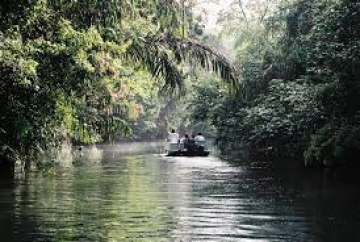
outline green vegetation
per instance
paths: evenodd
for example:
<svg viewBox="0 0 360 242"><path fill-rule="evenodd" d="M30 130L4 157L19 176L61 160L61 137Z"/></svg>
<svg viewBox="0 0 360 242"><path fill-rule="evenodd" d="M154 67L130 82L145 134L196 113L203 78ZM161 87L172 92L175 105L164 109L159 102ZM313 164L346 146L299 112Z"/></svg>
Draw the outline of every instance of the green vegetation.
<svg viewBox="0 0 360 242"><path fill-rule="evenodd" d="M223 26L219 33L207 33L202 26L202 19L191 10L197 1L190 1L186 6L180 1L143 0L125 1L53 1L49 0L15 1L5 0L0 5L0 104L2 108L0 119L0 156L10 160L20 159L31 160L41 151L67 143L83 143L110 142L131 135L138 138L161 138L171 126L183 132L204 131L207 136L214 136L217 144L224 153L235 152L253 155L284 156L303 159L308 166L333 166L346 163L356 164L355 156L360 152L359 106L360 46L360 3L344 0L274 0L234 1L231 8L219 13L218 23ZM229 56L241 72L236 72L225 56ZM213 71L217 77L199 70Z"/></svg>
<svg viewBox="0 0 360 242"><path fill-rule="evenodd" d="M112 141L119 136L130 135L132 130L140 131L145 135L151 124L139 123L140 118L153 118L156 114L160 101L153 100L159 88L163 95L177 91L182 92L184 77L180 67L196 60L199 67L217 72L222 78L234 84L237 80L230 65L222 55L193 39L194 21L183 22L191 13L175 1L145 1L141 0L127 1L116 0L110 1L54 1L50 0L14 1L7 0L0 3L0 105L2 109L0 117L0 158L13 161L19 159L30 161L40 152L65 143L92 143L104 141Z"/></svg>
<svg viewBox="0 0 360 242"><path fill-rule="evenodd" d="M217 108L202 106L203 111L217 130L217 141L221 149L226 152L233 151L253 155L282 156L299 158L304 157L306 166L336 166L344 163L356 165L356 158L360 151L359 113L360 107L357 99L360 93L359 79L360 75L360 37L359 33L360 25L360 4L355 1L325 0L304 0L284 1L256 0L245 6L242 1L234 1L233 10L221 13L221 21L225 22L225 27L220 36L228 41L232 40L232 51L241 70L242 86L242 95L234 97L223 96L216 93L212 102L217 103Z"/></svg>

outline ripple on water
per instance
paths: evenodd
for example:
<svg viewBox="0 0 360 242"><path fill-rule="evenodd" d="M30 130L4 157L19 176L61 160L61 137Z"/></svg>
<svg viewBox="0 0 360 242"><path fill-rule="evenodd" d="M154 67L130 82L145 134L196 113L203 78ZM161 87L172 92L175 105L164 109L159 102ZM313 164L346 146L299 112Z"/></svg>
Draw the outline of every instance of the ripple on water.
<svg viewBox="0 0 360 242"><path fill-rule="evenodd" d="M131 155L106 147L100 157L87 160L86 158L70 167L56 167L52 173L30 172L14 183L0 188L0 233L9 241L258 241L314 241L318 238L324 239L314 226L314 212L312 208L314 200L306 200L304 196L298 196L295 189L286 189L285 183L269 174L260 174L257 167L253 169L244 165L236 167L214 157L198 158L177 157L171 158L158 155Z"/></svg>

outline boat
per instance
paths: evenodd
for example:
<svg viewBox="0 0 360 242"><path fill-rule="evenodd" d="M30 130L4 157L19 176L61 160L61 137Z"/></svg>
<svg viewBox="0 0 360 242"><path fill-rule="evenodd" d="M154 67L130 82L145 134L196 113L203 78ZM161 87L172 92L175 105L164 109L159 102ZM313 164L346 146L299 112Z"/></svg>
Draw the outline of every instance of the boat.
<svg viewBox="0 0 360 242"><path fill-rule="evenodd" d="M199 144L192 149L184 149L183 144L181 143L168 143L167 148L167 156L186 156L191 157L198 156L205 157L209 155L210 153L210 151L206 149L205 143L201 144Z"/></svg>
<svg viewBox="0 0 360 242"><path fill-rule="evenodd" d="M190 150L192 151L186 150L180 150L176 151L169 151L167 152L167 156L186 156L191 157L198 156L205 157L209 155L210 153L210 151L208 150L202 150L204 151L196 150Z"/></svg>

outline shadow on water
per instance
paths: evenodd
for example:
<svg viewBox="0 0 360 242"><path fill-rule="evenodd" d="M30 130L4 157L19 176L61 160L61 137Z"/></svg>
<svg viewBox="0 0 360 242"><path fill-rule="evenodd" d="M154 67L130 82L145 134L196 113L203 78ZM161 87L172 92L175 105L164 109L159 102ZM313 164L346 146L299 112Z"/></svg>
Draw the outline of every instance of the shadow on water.
<svg viewBox="0 0 360 242"><path fill-rule="evenodd" d="M267 161L263 159L255 160L243 160L239 159L231 162L237 165L246 167L247 170L246 175L247 179L253 180L257 184L248 186L250 194L256 194L259 200L264 198L271 197L276 204L280 204L280 214L286 215L286 210L283 205L286 204L291 208L297 209L303 213L303 218L311 230L311 236L309 235L312 241L360 241L360 232L358 229L360 225L360 177L358 174L358 169L339 167L335 169L312 169L304 167L302 161L286 160L277 160ZM286 225L283 229L289 229ZM297 238L294 240L303 241ZM297 226L292 226L293 230Z"/></svg>
<svg viewBox="0 0 360 242"><path fill-rule="evenodd" d="M15 187L14 176L14 167L10 164L7 163L3 164L0 163L0 220L0 234L4 235L3 234L8 231L12 231L14 221L13 220L13 214L15 210L13 200L14 202L14 191ZM4 238L11 241L14 241L14 237L10 234L5 233L7 236Z"/></svg>
<svg viewBox="0 0 360 242"><path fill-rule="evenodd" d="M0 196L0 231L5 241L357 241L359 237L359 221L360 207L358 183L341 178L338 174L326 171L321 174L288 164L270 166L267 162L246 160L233 162L222 160L212 156L204 158L166 157L158 152L160 144L133 143L110 146L101 146L96 149L85 148L83 154L74 154L76 159L71 162L67 161L45 172L31 171L14 179L1 179Z"/></svg>

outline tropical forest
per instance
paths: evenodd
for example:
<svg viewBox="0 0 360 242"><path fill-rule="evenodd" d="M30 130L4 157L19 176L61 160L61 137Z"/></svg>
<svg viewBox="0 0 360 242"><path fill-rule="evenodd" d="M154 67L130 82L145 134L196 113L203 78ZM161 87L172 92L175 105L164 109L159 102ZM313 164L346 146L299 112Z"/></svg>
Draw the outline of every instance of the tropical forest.
<svg viewBox="0 0 360 242"><path fill-rule="evenodd" d="M360 235L356 230L360 201L352 197L358 187L352 179L345 187L355 189L347 193L345 188L323 186L328 178L339 187L344 182L335 180L360 168L360 73L360 2L354 0L17 0L0 0L0 184L6 184L0 191L0 211L10 210L12 215L0 215L0 224L7 228L8 241L235 241L246 238L255 241L355 241ZM181 136L202 133L206 139L207 158L183 156L176 158L166 156L166 140L172 129ZM268 229L258 218L242 214L236 223L220 217L226 213L237 214L227 202L246 198L247 205L261 214L274 214L275 220ZM154 152L144 150L142 155L124 154L125 150L155 144ZM69 206L71 200L70 223L59 211L47 217L40 214ZM200 217L221 204L217 199L231 207L221 207L218 220L216 213L206 218ZM338 211L344 201L351 201L352 211L342 213ZM256 173L275 164L283 168L273 173ZM232 229L223 226L234 223L238 227L242 222L251 227ZM342 228L328 234L331 221ZM327 210L321 210L320 201L329 201ZM89 206L93 208L95 219L86 213ZM347 200L337 201L339 189ZM302 221L299 210L309 212ZM285 220L286 230L281 230L278 225ZM290 213L283 217L275 217L285 211ZM312 222L314 216L321 225ZM195 214L200 207L206 210ZM203 196L209 196L204 200L196 200Z"/></svg>
<svg viewBox="0 0 360 242"><path fill-rule="evenodd" d="M197 2L157 1L52 1L48 0L18 1L3 0L0 7L1 37L0 56L1 95L0 154L3 159L12 162L19 159L30 161L41 151L67 144L109 142L121 137L162 138L170 127L182 130L206 130L221 151L274 155L285 155L304 159L305 165L322 167L344 162L353 164L360 148L360 130L358 126L358 112L357 97L360 91L358 81L360 64L359 5L356 1L302 1L258 0L249 5L219 13L218 23L224 26L217 34L206 32L200 14L192 11Z"/></svg>

